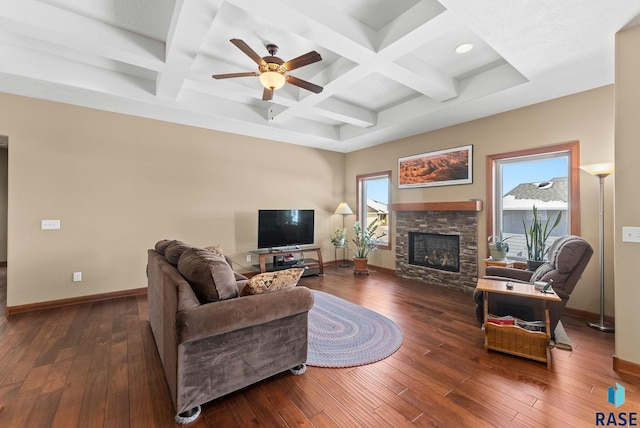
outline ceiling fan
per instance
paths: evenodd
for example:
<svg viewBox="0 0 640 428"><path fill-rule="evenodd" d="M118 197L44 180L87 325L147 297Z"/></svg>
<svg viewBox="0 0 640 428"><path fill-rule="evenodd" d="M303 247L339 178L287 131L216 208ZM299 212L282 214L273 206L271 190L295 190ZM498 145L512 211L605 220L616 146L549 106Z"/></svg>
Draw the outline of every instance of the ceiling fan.
<svg viewBox="0 0 640 428"><path fill-rule="evenodd" d="M274 44L270 44L266 46L270 56L261 57L241 39L230 39L231 42L254 61L258 64L258 72L246 72L211 75L215 79L222 79L240 77L259 76L260 81L264 88L262 100L272 100L274 91L282 87L286 82L315 93L322 93L323 87L317 85L290 75L286 75L287 72L322 60L321 56L317 51L312 51L300 56L286 62L275 56L279 47Z"/></svg>

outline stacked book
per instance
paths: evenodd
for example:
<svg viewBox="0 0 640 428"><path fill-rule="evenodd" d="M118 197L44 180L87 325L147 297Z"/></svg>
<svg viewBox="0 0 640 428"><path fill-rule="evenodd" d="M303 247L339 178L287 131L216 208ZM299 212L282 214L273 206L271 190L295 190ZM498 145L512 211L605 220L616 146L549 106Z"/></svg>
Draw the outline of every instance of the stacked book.
<svg viewBox="0 0 640 428"><path fill-rule="evenodd" d="M498 325L513 325L530 331L534 331L545 332L545 325L544 321L526 321L509 315L505 316L497 316L489 314L487 318L487 322Z"/></svg>

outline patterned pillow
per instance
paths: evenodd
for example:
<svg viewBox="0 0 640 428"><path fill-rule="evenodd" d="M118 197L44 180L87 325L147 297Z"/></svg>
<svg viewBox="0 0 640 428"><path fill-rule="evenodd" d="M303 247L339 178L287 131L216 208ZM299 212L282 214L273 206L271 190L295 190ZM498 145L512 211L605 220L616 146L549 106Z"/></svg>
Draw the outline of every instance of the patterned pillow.
<svg viewBox="0 0 640 428"><path fill-rule="evenodd" d="M277 290L296 286L305 269L303 268L293 268L274 272L267 272L256 275L249 279L242 291L241 296L260 294Z"/></svg>
<svg viewBox="0 0 640 428"><path fill-rule="evenodd" d="M224 258L224 254L223 253L220 245L213 245L215 246L210 246L203 248L206 250L214 254Z"/></svg>

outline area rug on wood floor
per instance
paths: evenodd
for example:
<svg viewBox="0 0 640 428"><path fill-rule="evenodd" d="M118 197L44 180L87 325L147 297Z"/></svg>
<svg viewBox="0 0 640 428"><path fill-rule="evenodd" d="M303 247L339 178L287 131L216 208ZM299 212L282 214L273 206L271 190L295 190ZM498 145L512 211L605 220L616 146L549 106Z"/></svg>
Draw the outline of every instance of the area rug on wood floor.
<svg viewBox="0 0 640 428"><path fill-rule="evenodd" d="M315 300L313 308L309 312L309 329L307 365L311 366L336 368L357 366L372 363L383 359L394 353L401 345L403 338L402 330L392 321L373 311L324 292L313 290Z"/></svg>

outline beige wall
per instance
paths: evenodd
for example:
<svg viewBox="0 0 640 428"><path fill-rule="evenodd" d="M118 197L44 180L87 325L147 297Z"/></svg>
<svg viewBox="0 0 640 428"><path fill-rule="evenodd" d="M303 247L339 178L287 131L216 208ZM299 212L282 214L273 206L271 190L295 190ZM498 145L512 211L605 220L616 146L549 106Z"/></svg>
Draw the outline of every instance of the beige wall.
<svg viewBox="0 0 640 428"><path fill-rule="evenodd" d="M615 342L616 356L623 360L640 364L640 329L638 329L638 305L640 301L640 281L638 265L640 258L640 244L634 243L622 242L622 226L640 227L640 198L638 194L638 183L640 183L640 169L637 165L640 154L640 122L638 116L640 109L640 57L637 52L640 41L640 25L618 33L616 40L616 79L615 174L616 179L615 196L615 269L616 287L615 292L616 338Z"/></svg>
<svg viewBox="0 0 640 428"><path fill-rule="evenodd" d="M21 97L0 94L0 135L9 136L9 169L8 306L145 287L146 249L162 238L176 238L202 245L219 243L241 266L248 251L256 246L256 213L259 208L299 207L316 209L316 243L322 246L325 260L334 258L329 236L343 218L331 214L342 199L355 208L355 175L392 169L392 202L467 200L473 198L485 199L485 155L577 140L581 141L581 164L613 159L614 87L609 86L362 150L347 155ZM467 185L397 190L397 157L469 144L474 146L474 184ZM581 173L582 235L598 249L598 183L594 177ZM599 303L597 253L569 302L569 307L598 313ZM613 314L613 258L606 254L607 314ZM371 253L371 264L394 269L395 252L382 250ZM617 173L606 181L606 212L613 213L612 196ZM61 219L63 228L58 231L40 231L41 219ZM613 249L613 216L607 216L607 249ZM80 284L70 281L73 271L82 271L85 279ZM480 243L486 235L484 211L480 215ZM481 245L479 259L486 257L486 249ZM347 224L351 226L356 216L347 216Z"/></svg>
<svg viewBox="0 0 640 428"><path fill-rule="evenodd" d="M8 306L145 287L146 250L161 238L174 238L200 245L221 244L225 253L245 265L245 254L257 245L257 210L261 208L304 208L316 210L316 244L321 245L326 259L334 258L328 236L343 220L332 213L344 194L344 154L297 146L4 94L0 94L0 134L9 137L8 258ZM61 219L62 230L40 230L41 219ZM73 271L83 271L83 282L72 282Z"/></svg>
<svg viewBox="0 0 640 428"><path fill-rule="evenodd" d="M392 169L392 201L396 203L432 201L462 201L474 198L486 200L485 160L487 155L561 143L576 140L580 141L581 164L613 160L614 118L614 90L612 85L451 127L388 143L348 154L346 159L347 201L355 206L355 189L356 175ZM397 159L400 157L460 146L473 144L473 184L465 185L407 189L397 189ZM599 186L597 178L581 172L580 181L582 234L597 250L598 240L598 204ZM599 313L599 280L597 254L596 253L568 303L571 308ZM380 250L372 253L371 263L392 269L395 265L395 254L393 250ZM607 194L606 211L612 213L613 178L606 182ZM612 232L613 216L605 217L609 250L613 249ZM486 238L486 220L484 210L479 217L480 225L479 242L483 243ZM610 251L607 257L606 275L608 284L613 284L613 263ZM607 289L607 314L613 314L613 286ZM480 245L478 259L487 257L485 245ZM351 224L356 216L350 216Z"/></svg>

